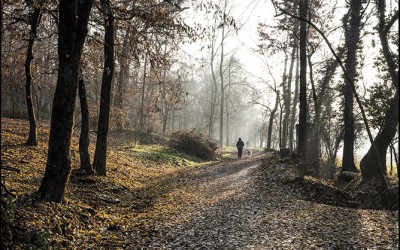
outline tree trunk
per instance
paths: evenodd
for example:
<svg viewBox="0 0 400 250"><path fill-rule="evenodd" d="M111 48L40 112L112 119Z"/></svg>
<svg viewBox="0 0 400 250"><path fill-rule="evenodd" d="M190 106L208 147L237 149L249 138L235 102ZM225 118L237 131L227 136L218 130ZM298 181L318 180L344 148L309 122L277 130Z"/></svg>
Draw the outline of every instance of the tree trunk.
<svg viewBox="0 0 400 250"><path fill-rule="evenodd" d="M30 25L31 29L29 33L28 45L26 59L25 64L26 86L25 85L26 93L26 101L29 120L29 135L26 144L29 145L37 145L37 140L36 121L32 98L32 83L31 66L31 62L33 58L33 47L35 40L37 36L37 28L39 20L41 13L41 9L35 7L30 20Z"/></svg>
<svg viewBox="0 0 400 250"><path fill-rule="evenodd" d="M297 39L298 26L298 22L296 19L296 21L293 33L293 45L291 54L290 59L291 60L289 70L287 84L287 88L284 101L285 113L282 124L283 124L282 135L282 147L287 149L287 145L289 140L289 121L291 106L291 99L292 101L291 91L293 76L294 64L296 60L297 42L296 43Z"/></svg>
<svg viewBox="0 0 400 250"><path fill-rule="evenodd" d="M386 156L387 150L389 145L396 133L399 119L399 90L397 89L394 97L391 102L390 107L385 116L385 121L383 127L375 138L374 143L378 152L372 147L368 150L367 154L363 157L360 163L361 172L364 180L366 181L380 174L381 170L383 174L387 173L386 166ZM385 171L379 169L379 165L385 168Z"/></svg>
<svg viewBox="0 0 400 250"><path fill-rule="evenodd" d="M109 0L102 0L101 3L107 17L105 21L104 55L105 60L104 63L104 67L101 90L100 111L99 115L97 137L95 154L94 159L94 168L97 174L103 176L107 175L106 174L107 144L107 140L109 127L109 118L111 99L111 93L114 70L114 17L111 8Z"/></svg>
<svg viewBox="0 0 400 250"><path fill-rule="evenodd" d="M306 161L306 155L307 135L307 54L306 56L307 37L306 22L301 20L300 23L300 101L299 124L299 131L298 152L302 160ZM300 0L299 8L300 12L300 18L305 19L307 18L308 6L308 0Z"/></svg>
<svg viewBox="0 0 400 250"><path fill-rule="evenodd" d="M140 116L140 123L139 127L140 131L143 131L144 129L144 115L145 117L144 106L145 92L146 84L147 62L148 58L147 55L145 55L144 68L142 85L141 98Z"/></svg>
<svg viewBox="0 0 400 250"><path fill-rule="evenodd" d="M295 129L296 117L297 109L299 94L299 61L297 58L296 69L295 88L293 100L293 106L291 110L290 122L289 133L289 148L291 154L294 150L294 141ZM298 47L296 50L296 55L298 55Z"/></svg>
<svg viewBox="0 0 400 250"><path fill-rule="evenodd" d="M347 56L345 62L346 71L351 81L355 83L357 71L357 51L360 38L361 5L362 6L361 0L351 0L348 18L344 18L345 34L345 42L347 50ZM358 172L358 171L354 163L354 148L355 134L354 123L355 121L353 113L353 104L354 102L351 84L345 77L344 96L344 125L345 129L343 149L342 171L347 171Z"/></svg>
<svg viewBox="0 0 400 250"><path fill-rule="evenodd" d="M267 140L267 149L269 150L271 149L272 133L274 117L278 107L279 103L279 89L276 93L276 99L274 108L271 113L269 121L268 131Z"/></svg>
<svg viewBox="0 0 400 250"><path fill-rule="evenodd" d="M123 114L123 109L124 91L125 93L127 79L129 79L129 65L130 61L129 52L129 48L130 34L131 26L128 26L124 38L122 48L119 55L120 69L118 77L115 95L113 103L114 108L116 109L117 115L116 129L121 132L124 128L125 118Z"/></svg>
<svg viewBox="0 0 400 250"><path fill-rule="evenodd" d="M75 104L78 81L80 59L87 31L87 26L93 1L87 0L82 2L66 0L60 0L59 9L59 30L58 43L59 65L57 84L54 96L52 113L47 162L44 177L38 191L44 200L58 202L62 202L64 196L66 184L68 181L71 169L70 166L70 147L74 117Z"/></svg>
<svg viewBox="0 0 400 250"><path fill-rule="evenodd" d="M377 4L379 23L379 35L383 53L393 85L396 90L395 94L385 115L384 125L374 140L375 147L372 145L366 155L362 159L360 163L361 172L364 180L366 181L372 178L372 177L387 173L386 166L386 155L387 149L396 133L399 122L399 73L394 60L395 56L391 53L387 36L392 23L385 24L386 17L385 16L385 0L378 0L376 4ZM398 20L398 12L396 17ZM377 168L381 165L381 169Z"/></svg>
<svg viewBox="0 0 400 250"><path fill-rule="evenodd" d="M288 92L287 87L287 72L286 74L287 69L288 57L286 51L285 54L285 60L283 73L282 80L282 86L283 90L282 97L284 104L285 104L287 98L291 98L289 93L289 97L287 96ZM285 147L282 142L283 140L287 141L287 133L282 133L283 128L282 123L282 119L284 110L282 108L282 104L280 104L279 124L279 148ZM285 136L285 138L282 137Z"/></svg>
<svg viewBox="0 0 400 250"><path fill-rule="evenodd" d="M221 48L220 63L219 67L220 79L220 92L221 90L220 97L220 125L220 129L219 134L220 132L219 139L220 146L222 149L223 145L223 126L224 120L223 122L224 106L224 97L225 99L224 92L224 80L223 71L224 53L224 49L225 29L225 25L222 26L221 45L220 43ZM226 3L225 6L224 13L226 9Z"/></svg>
<svg viewBox="0 0 400 250"><path fill-rule="evenodd" d="M228 87L227 94L227 98L225 99L226 115L226 145L230 145L230 138L229 125L230 120L229 111L229 100L231 81L231 73L232 59L231 59L229 64L228 73L228 84L227 89Z"/></svg>
<svg viewBox="0 0 400 250"><path fill-rule="evenodd" d="M85 87L83 78L82 80L81 78L79 81L79 92L78 90L80 100L81 110L81 120L82 118L81 126L81 130L79 142L80 164L80 169L84 172L91 175L94 173L90 163L90 157L88 148L89 146L89 115L88 106Z"/></svg>
<svg viewBox="0 0 400 250"><path fill-rule="evenodd" d="M213 32L211 40L211 49L210 66L212 78L211 91L210 113L209 119L208 129L208 135L210 138L213 137L214 133L214 117L217 98L217 88L218 90L217 82L215 74L214 65L214 60L216 56L215 48L216 38L216 34L215 34L217 27L217 16L215 16L214 21L212 32Z"/></svg>

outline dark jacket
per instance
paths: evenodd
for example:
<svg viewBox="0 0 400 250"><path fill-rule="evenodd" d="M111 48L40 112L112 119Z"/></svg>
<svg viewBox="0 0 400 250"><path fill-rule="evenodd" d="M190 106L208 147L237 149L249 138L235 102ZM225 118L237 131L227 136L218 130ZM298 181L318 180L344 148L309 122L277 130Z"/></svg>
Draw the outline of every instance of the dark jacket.
<svg viewBox="0 0 400 250"><path fill-rule="evenodd" d="M238 140L240 141L237 141L236 147L239 148L243 148L244 146L244 142L242 140Z"/></svg>

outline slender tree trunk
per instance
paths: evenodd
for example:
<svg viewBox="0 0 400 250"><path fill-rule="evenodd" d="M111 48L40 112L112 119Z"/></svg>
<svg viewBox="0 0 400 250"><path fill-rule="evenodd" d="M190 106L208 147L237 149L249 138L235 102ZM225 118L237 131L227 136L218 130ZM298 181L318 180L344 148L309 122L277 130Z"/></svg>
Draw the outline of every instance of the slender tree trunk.
<svg viewBox="0 0 400 250"><path fill-rule="evenodd" d="M164 64L163 70L163 74L162 78L163 80L162 84L160 84L160 90L163 101L162 114L162 128L163 134L165 134L169 118L169 110L168 103L166 99L166 74L167 70L165 65ZM164 53L164 57L168 56L167 55L167 42L165 42Z"/></svg>
<svg viewBox="0 0 400 250"><path fill-rule="evenodd" d="M229 111L229 97L230 93L231 79L231 60L229 64L228 75L228 85L227 98L225 99L226 111L226 145L230 145L230 140L229 124L230 120Z"/></svg>
<svg viewBox="0 0 400 250"><path fill-rule="evenodd" d="M81 130L79 142L80 164L80 169L84 172L88 174L92 175L94 172L90 163L89 146L89 113L84 80L81 78L79 81L79 85L78 90L81 108L81 116L82 120L81 125Z"/></svg>
<svg viewBox="0 0 400 250"><path fill-rule="evenodd" d="M301 20L300 23L300 101L299 124L299 131L298 152L302 160L306 162L307 150L307 54L306 56L307 37L306 22ZM305 19L307 18L308 6L308 0L300 0L299 11L300 9L300 18Z"/></svg>
<svg viewBox="0 0 400 250"><path fill-rule="evenodd" d="M283 90L282 97L283 103L285 104L287 98L290 98L286 95L288 94L287 85L287 80L288 76L287 71L288 57L286 51L285 53L285 61L282 79L282 86ZM283 114L282 114L284 111L281 104L280 105L279 124L279 147L280 149L284 147L282 140L283 142L283 140L287 141L287 133L283 133L282 130L283 130L282 121ZM285 136L285 138L282 137Z"/></svg>
<svg viewBox="0 0 400 250"><path fill-rule="evenodd" d="M274 117L278 107L279 103L279 94L280 96L279 89L276 93L276 97L274 109L272 111L270 116L268 129L267 140L267 148L268 150L272 149L271 146L272 137L272 133Z"/></svg>
<svg viewBox="0 0 400 250"><path fill-rule="evenodd" d="M213 28L213 32L211 40L211 51L210 66L212 78L211 92L210 113L209 122L208 129L209 127L208 135L210 138L213 137L214 133L214 120L215 110L217 98L217 89L218 89L216 77L214 67L214 60L216 56L215 48L216 38L216 34L215 34L217 27L217 17L215 17L214 20Z"/></svg>
<svg viewBox="0 0 400 250"><path fill-rule="evenodd" d="M221 44L221 48L220 63L219 67L220 79L220 92L221 90L220 97L221 95L220 104L220 129L219 134L220 132L219 139L220 146L222 149L223 145L223 126L224 120L223 122L224 106L224 100L225 96L224 91L224 81L223 70L224 54L224 50L225 30L225 25L222 26ZM226 3L225 6L224 13L226 9Z"/></svg>
<svg viewBox="0 0 400 250"><path fill-rule="evenodd" d="M113 105L117 112L117 130L122 131L124 127L125 118L123 114L123 109L124 91L125 93L127 79L129 79L129 62L130 64L129 50L130 32L131 26L128 26L124 38L121 51L120 52L119 59L120 65L120 69L116 86L116 93L114 99Z"/></svg>
<svg viewBox="0 0 400 250"><path fill-rule="evenodd" d="M41 13L41 9L35 7L31 17L30 18L30 27L31 29L29 33L28 45L25 66L26 84L25 88L26 92L26 101L29 120L29 135L26 144L29 145L37 145L37 140L36 121L32 98L32 83L31 66L31 62L33 58L33 47L35 40L37 36L37 26L38 26Z"/></svg>
<svg viewBox="0 0 400 250"><path fill-rule="evenodd" d="M292 53L291 51L290 60L291 60L289 70L287 82L287 87L284 102L285 114L283 118L282 127L283 127L282 132L282 146L283 148L287 148L289 137L288 132L289 134L289 121L291 106L291 101L292 99L291 92L293 76L294 64L296 60L297 43L297 39L298 25L299 22L296 20L293 36Z"/></svg>
<svg viewBox="0 0 400 250"><path fill-rule="evenodd" d="M44 200L59 202L63 202L66 184L68 181L71 169L70 164L70 147L74 117L76 95L78 83L79 67L82 51L87 32L87 26L93 1L89 0L81 1L60 0L59 9L59 22L58 43L59 65L57 84L54 96L52 113L47 162L44 177L38 191Z"/></svg>
<svg viewBox="0 0 400 250"><path fill-rule="evenodd" d="M296 67L295 87L295 88L293 100L293 106L291 110L290 122L289 133L289 148L291 154L294 150L294 143L295 127L296 119L297 107L299 99L299 60L297 56L296 57L296 62L297 60ZM298 47L296 50L296 55L298 55Z"/></svg>
<svg viewBox="0 0 400 250"><path fill-rule="evenodd" d="M101 91L100 110L98 124L97 138L96 143L96 147L94 159L94 168L97 174L103 176L107 175L106 174L107 144L107 140L109 127L109 118L111 102L111 93L114 70L114 18L110 4L109 0L101 0L101 3L104 10L107 18L105 21L104 55L104 69L103 74Z"/></svg>
<svg viewBox="0 0 400 250"><path fill-rule="evenodd" d="M145 113L144 110L145 94L147 71L147 61L148 59L146 54L145 57L144 66L143 79L142 84L141 99L140 116L140 131L143 131L144 129L144 117Z"/></svg>

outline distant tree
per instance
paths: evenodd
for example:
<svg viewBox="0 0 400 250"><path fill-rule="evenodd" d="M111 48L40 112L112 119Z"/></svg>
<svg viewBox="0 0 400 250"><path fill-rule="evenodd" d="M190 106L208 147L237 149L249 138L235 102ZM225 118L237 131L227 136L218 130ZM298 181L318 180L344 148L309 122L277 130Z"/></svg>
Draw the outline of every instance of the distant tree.
<svg viewBox="0 0 400 250"><path fill-rule="evenodd" d="M59 202L63 201L66 184L68 181L71 170L70 161L70 150L72 131L74 120L75 102L78 83L79 69L80 61L85 39L88 31L87 27L93 0L80 1L60 0L59 9L59 34L58 41L59 67L57 85L54 96L50 132L47 163L44 176L38 191L44 200Z"/></svg>

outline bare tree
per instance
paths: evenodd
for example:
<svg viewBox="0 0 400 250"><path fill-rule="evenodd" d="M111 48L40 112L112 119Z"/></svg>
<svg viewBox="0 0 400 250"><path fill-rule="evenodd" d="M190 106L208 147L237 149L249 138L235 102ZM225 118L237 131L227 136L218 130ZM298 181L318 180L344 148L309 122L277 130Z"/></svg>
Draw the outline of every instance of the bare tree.
<svg viewBox="0 0 400 250"><path fill-rule="evenodd" d="M29 6L34 9L29 15L29 22L30 28L28 41L28 45L25 64L25 69L26 83L25 87L26 93L26 102L29 120L29 135L26 144L31 145L37 145L36 128L36 121L32 98L33 97L32 90L32 81L31 62L33 58L33 47L35 40L37 37L37 27L38 27L41 14L41 6L36 6L32 4L34 6Z"/></svg>
<svg viewBox="0 0 400 250"><path fill-rule="evenodd" d="M102 0L101 3L104 14L104 24L105 28L104 41L104 63L102 83L101 91L100 108L96 145L94 160L94 168L97 174L104 176L106 175L107 144L107 140L109 127L109 120L111 101L111 93L114 70L114 17L113 11L109 0Z"/></svg>
<svg viewBox="0 0 400 250"><path fill-rule="evenodd" d="M392 85L395 89L394 97L389 102L389 107L385 114L383 125L367 153L362 159L360 163L361 172L364 180L368 180L375 176L382 176L386 171L386 155L388 147L390 144L396 133L399 122L399 76L398 65L395 60L396 57L390 49L389 44L389 39L388 37L391 29L395 22L399 20L399 9L389 17L386 17L386 0L376 0L375 3L377 7L377 13L379 22L378 25L378 30L383 54Z"/></svg>
<svg viewBox="0 0 400 250"><path fill-rule="evenodd" d="M344 125L345 129L344 136L343 157L342 164L342 171L358 172L358 171L354 163L354 153L355 131L354 125L355 121L353 111L354 100L350 81L355 82L356 77L357 59L357 55L356 55L360 40L360 29L362 14L361 16L362 0L351 0L350 2L349 11L343 20L343 22L345 29L345 41L347 52L345 62L346 71L349 79L345 78L345 84L343 92L344 96Z"/></svg>
<svg viewBox="0 0 400 250"><path fill-rule="evenodd" d="M62 202L63 200L65 189L71 171L70 160L70 148L72 132L74 121L75 102L78 83L79 67L82 51L87 32L87 26L92 5L92 0L81 1L83 2L64 0L60 0L59 9L59 36L58 40L59 66L57 86L54 96L47 161L44 177L38 191L43 199L56 202Z"/></svg>

